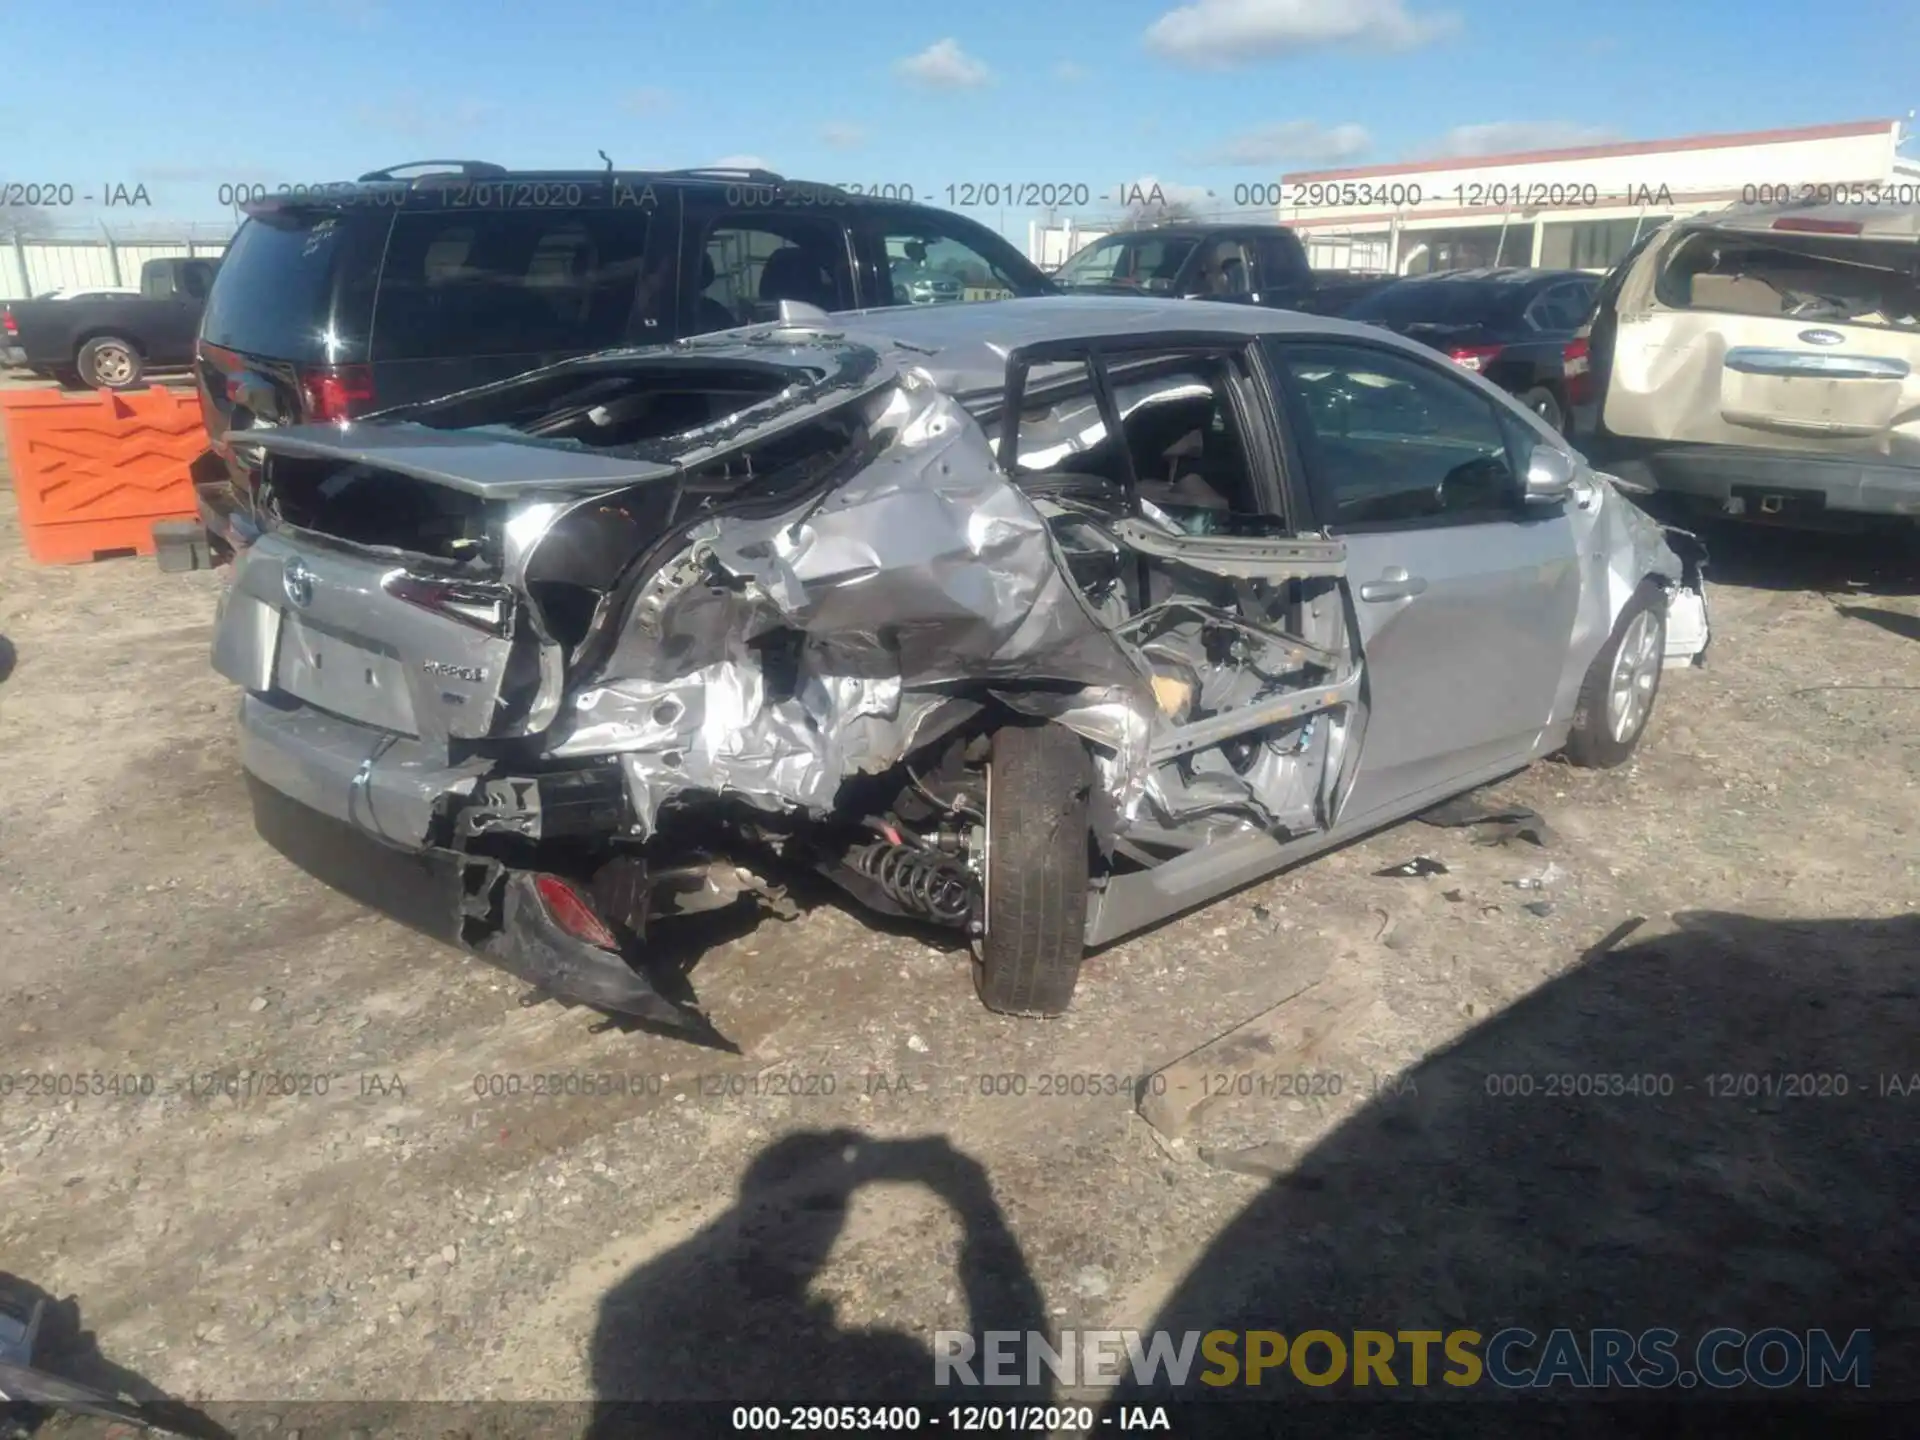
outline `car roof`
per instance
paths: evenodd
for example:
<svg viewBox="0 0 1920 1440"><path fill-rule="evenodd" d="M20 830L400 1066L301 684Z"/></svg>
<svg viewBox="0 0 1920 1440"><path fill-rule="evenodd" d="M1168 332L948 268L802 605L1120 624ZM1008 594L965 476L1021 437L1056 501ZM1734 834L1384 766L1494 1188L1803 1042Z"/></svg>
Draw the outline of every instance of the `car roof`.
<svg viewBox="0 0 1920 1440"><path fill-rule="evenodd" d="M1520 286L1577 279L1597 282L1601 277L1580 270L1519 267L1480 267L1436 272L1403 278L1399 283L1410 286L1473 283Z"/></svg>
<svg viewBox="0 0 1920 1440"><path fill-rule="evenodd" d="M821 209L853 208L945 216L956 213L910 199L850 190L832 184L782 176L770 171L722 168L658 169L539 169L511 170L496 166L479 166L466 162L446 162L467 165L467 171L441 170L413 177L394 176L392 170L372 172L357 179L318 186L288 194L271 194L240 206L245 213L324 208L352 197L393 194L398 188L428 192L463 185L620 185L636 192L649 188L681 188L715 190L746 186L833 195ZM475 213L487 213L491 206L475 204ZM961 215L970 225L981 226L979 221ZM810 207L800 206L792 213L803 213Z"/></svg>
<svg viewBox="0 0 1920 1440"><path fill-rule="evenodd" d="M943 389L965 394L1004 385L1007 354L1016 349L1055 340L1124 340L1164 335L1169 339L1211 336L1250 338L1265 334L1316 335L1386 345L1426 358L1428 350L1370 325L1266 307L1125 296L1086 295L1033 297L965 304L896 307L839 313L807 326L824 340L836 337L882 349L905 347L913 364L928 371ZM733 331L681 343L692 346L721 344L751 332Z"/></svg>
<svg viewBox="0 0 1920 1440"><path fill-rule="evenodd" d="M1856 235L1863 239L1920 240L1920 205L1838 204L1737 207L1693 215L1676 222L1676 228L1689 230L1710 229L1769 236L1781 233Z"/></svg>
<svg viewBox="0 0 1920 1440"><path fill-rule="evenodd" d="M1182 221L1111 232L1100 240L1105 241L1169 236L1188 237L1201 237L1223 233L1233 233L1290 231L1279 223L1218 221Z"/></svg>

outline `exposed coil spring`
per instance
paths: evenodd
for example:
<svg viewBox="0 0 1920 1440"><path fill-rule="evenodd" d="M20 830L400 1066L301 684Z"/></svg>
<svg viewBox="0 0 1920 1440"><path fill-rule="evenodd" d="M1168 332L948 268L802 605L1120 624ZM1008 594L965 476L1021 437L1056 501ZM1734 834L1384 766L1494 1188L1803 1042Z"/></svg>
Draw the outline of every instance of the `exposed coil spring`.
<svg viewBox="0 0 1920 1440"><path fill-rule="evenodd" d="M895 903L945 924L956 925L965 923L972 913L972 887L967 873L954 861L907 846L882 841L856 847L847 855L847 863L860 874L875 882Z"/></svg>

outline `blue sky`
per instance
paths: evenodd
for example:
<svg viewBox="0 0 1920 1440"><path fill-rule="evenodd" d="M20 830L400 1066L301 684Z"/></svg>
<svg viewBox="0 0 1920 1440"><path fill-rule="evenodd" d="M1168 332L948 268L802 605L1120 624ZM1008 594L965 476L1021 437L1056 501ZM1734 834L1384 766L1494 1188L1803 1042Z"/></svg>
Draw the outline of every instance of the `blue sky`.
<svg viewBox="0 0 1920 1440"><path fill-rule="evenodd" d="M1423 0L975 0L961 7L823 0L699 0L594 6L443 0L205 0L186 9L12 0L1 8L0 181L74 184L68 223L183 217L220 221L222 183L316 183L419 157L466 156L517 166L595 167L602 148L623 168L760 160L793 177L911 187L919 199L948 204L947 185L1042 182L1088 186L1093 202L1141 180L1215 192L1296 170L1474 152L1903 116L1919 102L1920 7L1909 0L1744 0L1740 3ZM104 211L77 198L116 184L146 186L151 209ZM1027 216L982 207L975 216L1013 231Z"/></svg>

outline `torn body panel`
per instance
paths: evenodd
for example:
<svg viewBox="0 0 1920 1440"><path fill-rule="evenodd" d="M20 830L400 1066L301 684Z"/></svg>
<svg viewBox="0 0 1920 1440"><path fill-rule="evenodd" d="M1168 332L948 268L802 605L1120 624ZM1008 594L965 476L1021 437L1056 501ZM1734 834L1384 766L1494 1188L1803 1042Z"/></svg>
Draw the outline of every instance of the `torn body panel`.
<svg viewBox="0 0 1920 1440"><path fill-rule="evenodd" d="M456 939L561 994L654 1020L687 1008L621 958L654 918L769 896L756 856L814 866L874 908L979 932L991 736L1031 718L1072 730L1091 752L1092 941L1338 835L1367 735L1369 676L1348 579L1348 544L1290 524L1245 372L1187 335L1165 355L1069 361L1011 350L1001 432L913 345L770 330L570 363L356 426L261 432L263 534L239 554L216 638L216 666L242 685L246 768L282 795L380 844L445 860L464 880L453 900ZM1576 647L1599 647L1630 586L1651 572L1672 588L1698 583L1649 522L1597 478L1581 503L1583 585ZM489 452L473 474L454 475L475 447Z"/></svg>

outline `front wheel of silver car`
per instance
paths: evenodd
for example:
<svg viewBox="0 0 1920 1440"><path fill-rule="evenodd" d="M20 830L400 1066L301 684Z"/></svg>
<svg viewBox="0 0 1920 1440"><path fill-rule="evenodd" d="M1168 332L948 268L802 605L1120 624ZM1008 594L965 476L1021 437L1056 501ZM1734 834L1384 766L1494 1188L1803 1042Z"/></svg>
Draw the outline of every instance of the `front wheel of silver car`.
<svg viewBox="0 0 1920 1440"><path fill-rule="evenodd" d="M1595 658L1582 685L1565 753L1572 763L1590 768L1610 768L1622 764L1634 754L1650 719L1659 690L1666 640L1666 593L1651 580L1640 587L1625 606L1608 641Z"/></svg>
<svg viewBox="0 0 1920 1440"><path fill-rule="evenodd" d="M1077 735L1056 724L1002 727L993 737L986 805L982 934L977 945L976 986L983 1004L998 1013L1051 1017L1066 1012L1078 979L1083 955L1090 872L1088 808L1094 773L1089 754Z"/></svg>

